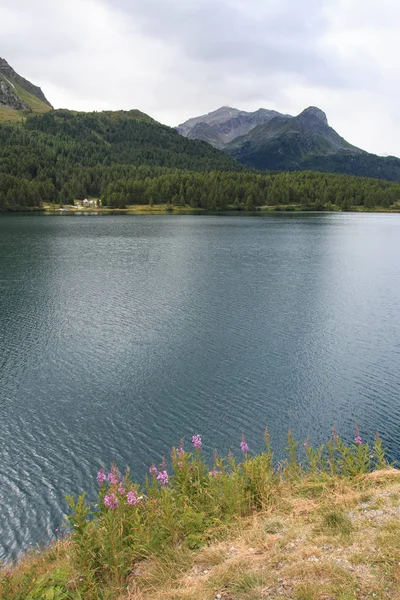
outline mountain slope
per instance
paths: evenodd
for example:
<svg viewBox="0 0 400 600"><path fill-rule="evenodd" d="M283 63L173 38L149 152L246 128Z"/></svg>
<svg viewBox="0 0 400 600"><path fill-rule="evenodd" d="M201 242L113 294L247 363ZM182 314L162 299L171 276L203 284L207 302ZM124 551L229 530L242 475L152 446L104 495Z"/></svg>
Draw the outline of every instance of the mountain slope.
<svg viewBox="0 0 400 600"><path fill-rule="evenodd" d="M41 114L52 110L52 106L48 101L40 88L36 86L21 76L10 66L6 60L0 57L0 120L20 120L28 114Z"/></svg>
<svg viewBox="0 0 400 600"><path fill-rule="evenodd" d="M161 125L140 111L92 113L79 113L63 110L55 110L46 114L28 117L17 127L8 123L0 123L0 210L15 210L55 203L66 205L89 197L101 199L102 206L121 208L131 205L189 206L193 209L219 210L229 208L253 210L260 207L290 204L319 210L324 207L348 210L352 206L371 208L375 206L398 209L400 198L400 184L338 175L306 172L300 173L266 173L252 172L225 153L201 141L184 138L171 128Z"/></svg>
<svg viewBox="0 0 400 600"><path fill-rule="evenodd" d="M193 170L239 170L244 169L239 163L222 152L201 141L182 138L174 129L159 123L139 110L83 113L65 110L55 110L46 114L29 117L24 126L26 132L32 132L32 142L36 145L38 141L47 138L51 146L60 144L62 148L67 147L69 161L79 163L80 166L90 165L94 163L108 165L126 164L131 165L151 165L172 168L189 168Z"/></svg>
<svg viewBox="0 0 400 600"><path fill-rule="evenodd" d="M204 139L213 145L224 150L246 166L262 170L313 170L363 176L400 181L400 159L393 157L381 157L366 152L350 144L329 126L325 113L316 107L309 107L295 117L261 109L255 113L244 113L235 109L220 109L203 117L192 119L177 128L180 133L187 136ZM240 134L240 121L243 117L249 130ZM256 124L257 119L262 120Z"/></svg>
<svg viewBox="0 0 400 600"><path fill-rule="evenodd" d="M136 110L126 112L80 113L64 110L54 110L42 115L29 116L18 128L8 123L0 123L0 209L11 210L18 207L39 206L41 202L57 202L70 203L75 199L83 199L89 196L106 198L111 196L110 186L124 185L128 191L120 192L110 200L110 205L119 207L128 201L132 204L155 202L166 203L176 195L182 196L178 179L179 172L240 172L246 170L243 166L228 155L201 141L182 138L173 128L159 124L147 115ZM160 180L159 190L150 190L149 182L158 176Z"/></svg>
<svg viewBox="0 0 400 600"><path fill-rule="evenodd" d="M359 154L364 152L353 146L336 133L328 124L325 113L316 107L309 107L296 117L276 117L266 124L258 126L246 135L235 139L225 147L226 151L245 164L262 169L297 169L302 161L312 156L328 155L343 151Z"/></svg>
<svg viewBox="0 0 400 600"><path fill-rule="evenodd" d="M309 107L295 118L276 117L267 124L259 126L246 135L236 139L224 148L229 154L247 166L263 170L313 170L379 178L400 181L400 159L393 157L381 157L366 152L350 144L329 126L325 113L316 107Z"/></svg>
<svg viewBox="0 0 400 600"><path fill-rule="evenodd" d="M220 149L224 148L224 146L240 136L243 136L259 125L267 123L276 116L283 116L276 111L264 109L260 109L254 112L239 111L239 110L227 106L221 108L206 115L190 119L177 127L177 131L182 135L191 139L200 139L207 142Z"/></svg>

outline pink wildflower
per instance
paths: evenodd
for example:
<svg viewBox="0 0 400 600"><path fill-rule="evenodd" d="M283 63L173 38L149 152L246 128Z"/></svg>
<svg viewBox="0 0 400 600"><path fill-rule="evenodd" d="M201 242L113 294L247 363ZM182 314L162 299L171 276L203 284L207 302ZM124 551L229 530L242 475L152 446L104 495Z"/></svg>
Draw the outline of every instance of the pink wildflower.
<svg viewBox="0 0 400 600"><path fill-rule="evenodd" d="M242 438L240 444L241 450L244 454L248 453L249 449L249 447L245 439L244 433L242 433Z"/></svg>
<svg viewBox="0 0 400 600"><path fill-rule="evenodd" d="M159 470L155 467L154 463L153 463L149 470L150 474L153 475L157 475L158 471Z"/></svg>
<svg viewBox="0 0 400 600"><path fill-rule="evenodd" d="M160 471L157 476L157 479L160 480L162 486L164 486L168 484L168 474L166 470L162 470L164 471Z"/></svg>
<svg viewBox="0 0 400 600"><path fill-rule="evenodd" d="M359 430L358 425L356 425L355 430L355 434L354 442L359 445L362 445L362 438L361 438Z"/></svg>
<svg viewBox="0 0 400 600"><path fill-rule="evenodd" d="M116 466L114 464L113 466L107 477L111 484L118 484L119 482L120 474Z"/></svg>
<svg viewBox="0 0 400 600"><path fill-rule="evenodd" d="M127 501L129 505L137 505L139 502L140 501L136 491L131 491L127 493L126 498L127 496Z"/></svg>
<svg viewBox="0 0 400 600"><path fill-rule="evenodd" d="M104 466L103 465L99 471L98 470L97 477L97 481L100 485L104 483L107 479L107 477L105 474L104 470Z"/></svg>
<svg viewBox="0 0 400 600"><path fill-rule="evenodd" d="M118 489L118 492L122 495L126 494L125 493L125 489L122 484L123 483L121 483Z"/></svg>
<svg viewBox="0 0 400 600"><path fill-rule="evenodd" d="M111 494L107 494L104 498L104 505L108 507L112 510L118 507L118 500L117 496L113 493Z"/></svg>
<svg viewBox="0 0 400 600"><path fill-rule="evenodd" d="M192 443L194 448L197 449L202 449L202 443L201 436L199 435L195 435L193 436L192 437Z"/></svg>

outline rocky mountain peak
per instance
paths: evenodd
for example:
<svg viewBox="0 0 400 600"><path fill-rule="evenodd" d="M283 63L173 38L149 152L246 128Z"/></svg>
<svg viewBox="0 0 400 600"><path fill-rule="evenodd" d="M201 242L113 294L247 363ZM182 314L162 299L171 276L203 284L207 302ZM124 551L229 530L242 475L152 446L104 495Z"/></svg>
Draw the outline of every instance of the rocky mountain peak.
<svg viewBox="0 0 400 600"><path fill-rule="evenodd" d="M0 57L0 73L1 73L7 76L12 76L17 74L14 70L5 59Z"/></svg>
<svg viewBox="0 0 400 600"><path fill-rule="evenodd" d="M250 112L236 109L229 106L223 106L218 109L208 114L193 118L178 126L177 129L180 134L193 139L200 139L209 143L220 149L237 138L246 135L258 126L266 123L275 117L282 115L276 111L260 108L254 112Z"/></svg>
<svg viewBox="0 0 400 600"><path fill-rule="evenodd" d="M317 120L321 121L326 125L328 125L328 122L326 114L320 109L319 108L314 106L311 106L303 110L298 117L298 118L310 120Z"/></svg>

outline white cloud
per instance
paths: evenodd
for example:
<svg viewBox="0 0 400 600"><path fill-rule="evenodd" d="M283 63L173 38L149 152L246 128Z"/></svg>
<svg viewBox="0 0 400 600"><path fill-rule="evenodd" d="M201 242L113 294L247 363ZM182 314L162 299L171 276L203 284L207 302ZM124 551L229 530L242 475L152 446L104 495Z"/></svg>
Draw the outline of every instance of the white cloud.
<svg viewBox="0 0 400 600"><path fill-rule="evenodd" d="M397 98L400 86L397 59L399 48L397 26L400 16L400 5L391 0L310 0L169 0L43 0L0 0L0 18L2 34L0 53L20 73L42 87L53 106L89 110L138 108L171 125L227 104L249 110L262 106L296 114L309 105L317 105L327 112L330 124L352 143L373 152L400 155L399 124Z"/></svg>

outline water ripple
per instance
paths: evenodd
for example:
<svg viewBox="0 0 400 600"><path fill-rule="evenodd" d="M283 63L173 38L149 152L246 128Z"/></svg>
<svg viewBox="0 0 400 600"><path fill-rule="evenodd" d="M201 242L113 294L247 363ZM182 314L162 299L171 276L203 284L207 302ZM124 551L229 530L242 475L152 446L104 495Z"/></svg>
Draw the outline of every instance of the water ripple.
<svg viewBox="0 0 400 600"><path fill-rule="evenodd" d="M262 448L264 425L269 426L277 457L281 456L289 426L300 439L311 435L313 443L325 440L333 423L350 440L357 422L366 439L379 430L393 458L398 458L400 437L400 377L398 368L400 353L399 215L302 215L298 214L271 218L191 217L71 217L1 216L0 221L0 438L0 559L14 558L31 544L46 543L62 523L67 507L63 496L87 491L92 500L96 494L95 474L101 462L132 468L135 477L141 478L153 460L158 462L181 437L201 433L207 452L237 450L242 430L254 452Z"/></svg>

